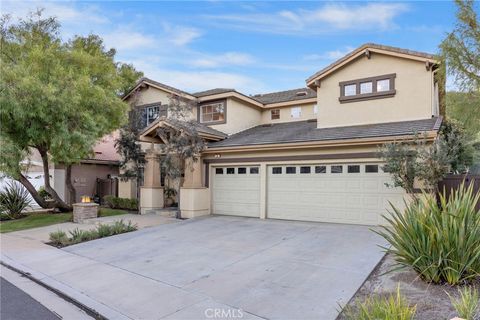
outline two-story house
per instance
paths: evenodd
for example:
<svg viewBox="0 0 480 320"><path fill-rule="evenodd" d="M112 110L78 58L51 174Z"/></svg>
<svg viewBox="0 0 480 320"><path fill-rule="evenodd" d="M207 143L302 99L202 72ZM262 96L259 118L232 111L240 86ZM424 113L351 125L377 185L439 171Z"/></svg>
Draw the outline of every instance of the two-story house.
<svg viewBox="0 0 480 320"><path fill-rule="evenodd" d="M146 127L138 139L151 144L163 143L156 135L157 126L168 125L168 95L175 94L196 102L192 115L198 120L198 133L208 141L208 148L202 153L200 161L189 164L192 170L186 170L180 197L180 208L184 217L214 214L280 219L373 225L382 223L382 216L391 203L401 206L405 197L404 189L385 186L392 181L388 173L383 172L378 150L382 144L396 140L412 138L415 133L425 133L428 139L435 140L442 120L439 114L439 93L435 75L439 62L430 54L373 44L366 44L309 77L304 88L252 96L245 95L232 89L216 89L190 94L143 77L125 98L137 108L144 108ZM141 193L142 212L163 207L162 187L160 181L159 155L154 148L148 147L145 180ZM128 183L120 187L122 195L131 194Z"/></svg>

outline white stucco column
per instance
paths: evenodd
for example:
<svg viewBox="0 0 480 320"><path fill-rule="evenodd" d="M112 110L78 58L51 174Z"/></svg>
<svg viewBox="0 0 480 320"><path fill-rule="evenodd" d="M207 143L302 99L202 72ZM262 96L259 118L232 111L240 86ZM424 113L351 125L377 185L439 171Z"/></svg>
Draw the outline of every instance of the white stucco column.
<svg viewBox="0 0 480 320"><path fill-rule="evenodd" d="M145 158L146 159L146 163L144 171L144 185L140 189L140 213L144 214L150 211L154 211L160 209L164 207L164 199L163 188L161 185L160 174L161 176L160 163L160 155L154 151L153 144L151 149L147 150Z"/></svg>
<svg viewBox="0 0 480 320"><path fill-rule="evenodd" d="M210 192L209 188L204 187L202 180L202 163L200 159L196 161L189 160L185 160L184 181L183 185L180 189L180 210L183 218L192 218L210 214Z"/></svg>

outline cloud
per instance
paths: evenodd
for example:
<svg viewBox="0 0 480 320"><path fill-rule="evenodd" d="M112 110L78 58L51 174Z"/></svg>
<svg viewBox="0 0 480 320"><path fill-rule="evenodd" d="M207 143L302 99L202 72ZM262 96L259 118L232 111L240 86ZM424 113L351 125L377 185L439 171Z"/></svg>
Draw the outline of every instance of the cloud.
<svg viewBox="0 0 480 320"><path fill-rule="evenodd" d="M339 59L343 57L347 54L355 49L354 47L348 46L341 50L340 49L329 51L328 51L322 54L308 54L303 56L303 59L307 61L328 60L335 60Z"/></svg>
<svg viewBox="0 0 480 320"><path fill-rule="evenodd" d="M202 32L196 28L184 26L180 26L176 25L174 26L167 23L163 23L164 31L170 40L170 42L177 46L185 46L201 36Z"/></svg>
<svg viewBox="0 0 480 320"><path fill-rule="evenodd" d="M44 9L45 16L56 16L62 24L69 24L82 25L90 23L97 24L105 24L109 22L109 19L103 14L98 6L87 4L78 5L70 2L53 2L35 0L31 1L2 1L2 14L5 13L9 14L15 19L26 17L29 13L34 11L40 8Z"/></svg>
<svg viewBox="0 0 480 320"><path fill-rule="evenodd" d="M407 11L409 7L405 4L397 3L369 3L359 5L327 4L317 9L305 10L306 9L286 10L274 13L257 13L217 15L206 15L202 17L206 20L221 26L259 32L264 32L280 34L322 34L337 31L354 30L383 30L395 27L394 20L397 16Z"/></svg>
<svg viewBox="0 0 480 320"><path fill-rule="evenodd" d="M259 80L251 78L247 76L236 73L221 72L213 71L201 71L189 70L183 71L153 67L150 65L143 65L136 63L135 66L141 69L145 70L145 76L155 79L169 85L188 92L196 92L216 88L233 88L245 94L251 94L270 90L267 86Z"/></svg>
<svg viewBox="0 0 480 320"><path fill-rule="evenodd" d="M237 65L238 66L243 66L251 64L255 62L255 59L251 55L243 53L237 52L227 52L227 53L216 55L203 56L198 58L191 61L191 65L198 67L207 68L212 68Z"/></svg>
<svg viewBox="0 0 480 320"><path fill-rule="evenodd" d="M106 47L113 48L123 51L124 50L136 50L136 51L155 47L159 41L152 36L145 34L121 28L114 31L110 33L104 34L103 37Z"/></svg>

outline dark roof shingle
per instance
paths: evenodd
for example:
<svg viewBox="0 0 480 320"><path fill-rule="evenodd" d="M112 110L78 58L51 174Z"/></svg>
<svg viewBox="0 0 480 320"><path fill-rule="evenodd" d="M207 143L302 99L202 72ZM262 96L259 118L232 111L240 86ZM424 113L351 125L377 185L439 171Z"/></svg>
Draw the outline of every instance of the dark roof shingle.
<svg viewBox="0 0 480 320"><path fill-rule="evenodd" d="M309 88L300 88L294 89L284 91L262 94L250 96L254 99L264 104L269 104L282 102L289 101L304 100L302 99L316 98L316 91Z"/></svg>
<svg viewBox="0 0 480 320"><path fill-rule="evenodd" d="M443 119L435 117L427 119L398 122L330 128L317 128L317 122L312 120L273 124L271 125L262 125L251 128L233 135L224 140L209 144L210 148L269 144L298 142L319 141L361 138L392 136L410 135L419 132L438 130Z"/></svg>
<svg viewBox="0 0 480 320"><path fill-rule="evenodd" d="M236 92L236 90L235 89L227 88L216 88L199 92L198 92L191 94L197 97L197 98L206 96L224 93L231 92Z"/></svg>

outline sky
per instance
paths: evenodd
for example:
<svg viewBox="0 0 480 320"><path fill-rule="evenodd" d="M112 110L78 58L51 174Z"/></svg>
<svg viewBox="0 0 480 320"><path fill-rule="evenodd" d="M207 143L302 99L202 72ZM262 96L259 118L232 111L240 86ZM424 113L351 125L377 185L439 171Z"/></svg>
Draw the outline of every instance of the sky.
<svg viewBox="0 0 480 320"><path fill-rule="evenodd" d="M306 78L364 43L370 42L437 54L439 43L455 26L455 4L445 1L389 2L306 2L206 1L200 2L184 1L180 2L140 1L60 1L56 2L36 1L1 1L0 9L2 14L9 13L14 20L23 17L36 8L45 8L45 16L56 16L62 25L62 37L66 40L76 35L98 34L104 39L106 46L117 49L117 60L132 64L149 78L189 92L194 92L218 87L235 89L246 94L256 94L304 87Z"/></svg>

